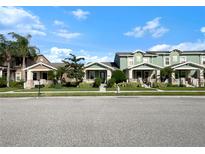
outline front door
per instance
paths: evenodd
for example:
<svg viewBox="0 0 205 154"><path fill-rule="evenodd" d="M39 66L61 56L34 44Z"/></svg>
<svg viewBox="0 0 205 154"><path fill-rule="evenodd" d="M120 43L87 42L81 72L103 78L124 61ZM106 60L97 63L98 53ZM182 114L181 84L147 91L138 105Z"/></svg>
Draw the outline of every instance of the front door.
<svg viewBox="0 0 205 154"><path fill-rule="evenodd" d="M150 71L144 71L143 81L146 83L148 82L149 72Z"/></svg>

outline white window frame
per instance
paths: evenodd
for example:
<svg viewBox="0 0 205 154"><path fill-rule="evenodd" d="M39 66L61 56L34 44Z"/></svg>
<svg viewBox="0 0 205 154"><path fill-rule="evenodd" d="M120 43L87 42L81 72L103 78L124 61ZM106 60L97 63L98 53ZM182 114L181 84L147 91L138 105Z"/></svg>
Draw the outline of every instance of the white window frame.
<svg viewBox="0 0 205 154"><path fill-rule="evenodd" d="M185 56L180 56L180 63L182 63L181 57L182 58L186 59L185 60L183 63L187 61L187 57Z"/></svg>
<svg viewBox="0 0 205 154"><path fill-rule="evenodd" d="M143 57L143 63L150 63L150 57ZM145 60L146 59L148 60Z"/></svg>
<svg viewBox="0 0 205 154"><path fill-rule="evenodd" d="M165 56L164 59L164 66L170 66L168 65L170 65L170 57L169 56ZM166 58L168 58L169 60L169 64L167 65L166 62Z"/></svg>
<svg viewBox="0 0 205 154"><path fill-rule="evenodd" d="M201 59L201 64L204 65L205 65L205 56L202 56Z"/></svg>
<svg viewBox="0 0 205 154"><path fill-rule="evenodd" d="M127 63L128 61L128 67L135 65L134 64L134 57L128 57Z"/></svg>

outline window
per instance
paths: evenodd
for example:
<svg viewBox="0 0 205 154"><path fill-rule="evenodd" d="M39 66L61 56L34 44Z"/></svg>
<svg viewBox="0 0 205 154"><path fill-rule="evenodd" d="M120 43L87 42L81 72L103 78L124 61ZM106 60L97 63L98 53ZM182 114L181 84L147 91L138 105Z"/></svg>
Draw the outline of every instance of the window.
<svg viewBox="0 0 205 154"><path fill-rule="evenodd" d="M134 64L134 62L133 57L129 57L128 60L128 67L131 66L135 65Z"/></svg>
<svg viewBox="0 0 205 154"><path fill-rule="evenodd" d="M165 57L164 60L164 65L166 66L170 65L170 57Z"/></svg>
<svg viewBox="0 0 205 154"><path fill-rule="evenodd" d="M95 77L95 71L89 71L88 79L89 78L90 79L94 79Z"/></svg>
<svg viewBox="0 0 205 154"><path fill-rule="evenodd" d="M33 80L37 80L37 73L35 71L33 74Z"/></svg>
<svg viewBox="0 0 205 154"><path fill-rule="evenodd" d="M143 63L149 63L149 57L143 57Z"/></svg>
<svg viewBox="0 0 205 154"><path fill-rule="evenodd" d="M180 63L182 63L186 62L186 58L187 57L183 56L181 57L180 58Z"/></svg>
<svg viewBox="0 0 205 154"><path fill-rule="evenodd" d="M43 75L43 79L47 80L47 72L43 72L42 77Z"/></svg>
<svg viewBox="0 0 205 154"><path fill-rule="evenodd" d="M202 65L205 65L205 56L203 56L201 60Z"/></svg>
<svg viewBox="0 0 205 154"><path fill-rule="evenodd" d="M21 79L21 72L16 72L16 81L20 81Z"/></svg>

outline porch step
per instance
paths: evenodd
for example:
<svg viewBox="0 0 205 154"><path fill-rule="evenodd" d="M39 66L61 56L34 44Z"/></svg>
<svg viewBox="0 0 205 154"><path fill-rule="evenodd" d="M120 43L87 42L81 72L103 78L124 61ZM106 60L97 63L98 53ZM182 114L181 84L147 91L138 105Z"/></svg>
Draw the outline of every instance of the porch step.
<svg viewBox="0 0 205 154"><path fill-rule="evenodd" d="M102 92L106 92L106 84L101 84L99 88L99 91Z"/></svg>

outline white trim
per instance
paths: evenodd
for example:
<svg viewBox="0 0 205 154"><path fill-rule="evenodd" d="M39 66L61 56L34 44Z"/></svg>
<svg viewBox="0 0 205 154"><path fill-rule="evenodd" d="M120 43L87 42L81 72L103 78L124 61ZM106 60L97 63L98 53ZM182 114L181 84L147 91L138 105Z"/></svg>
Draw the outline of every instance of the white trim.
<svg viewBox="0 0 205 154"><path fill-rule="evenodd" d="M43 65L47 67L52 69L57 70L56 68L50 65L46 64L42 62L39 62L26 68L23 70L28 70L34 67L39 65Z"/></svg>
<svg viewBox="0 0 205 154"><path fill-rule="evenodd" d="M176 65L170 68L176 69L175 68L188 64L192 64L199 67L205 68L205 66L195 63L191 62L187 62L183 63Z"/></svg>
<svg viewBox="0 0 205 154"><path fill-rule="evenodd" d="M115 70L115 69L107 65L100 62L92 62L90 63L85 65L84 68L88 67L94 64L98 64L111 69L111 70Z"/></svg>
<svg viewBox="0 0 205 154"><path fill-rule="evenodd" d="M131 67L126 68L129 69L131 69L139 66L144 64L152 66L158 68L163 68L160 66L149 63L141 63L136 65L135 65Z"/></svg>
<svg viewBox="0 0 205 154"><path fill-rule="evenodd" d="M170 66L171 64L171 62L170 64L171 60L170 56L164 56L163 60L164 62L164 66ZM169 58L169 65L166 65L166 58Z"/></svg>
<svg viewBox="0 0 205 154"><path fill-rule="evenodd" d="M150 63L150 57L142 57L142 62L145 63ZM145 59L147 59L147 62L145 62Z"/></svg>

